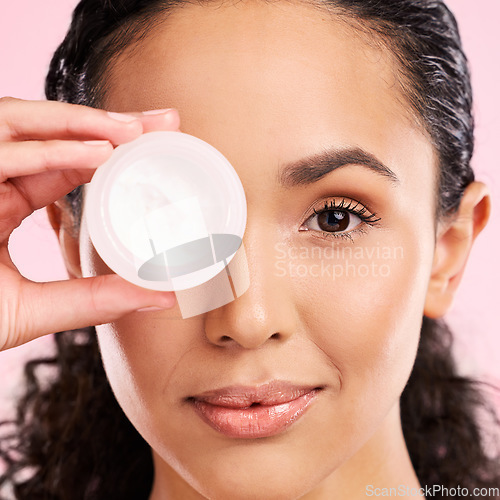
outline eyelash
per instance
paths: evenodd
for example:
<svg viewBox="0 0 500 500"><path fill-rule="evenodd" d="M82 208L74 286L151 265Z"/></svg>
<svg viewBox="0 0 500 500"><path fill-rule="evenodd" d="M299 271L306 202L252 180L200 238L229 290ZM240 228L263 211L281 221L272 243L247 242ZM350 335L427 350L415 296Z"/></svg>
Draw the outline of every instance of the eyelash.
<svg viewBox="0 0 500 500"><path fill-rule="evenodd" d="M328 200L324 202L324 206L319 210L313 209L314 214L310 215L305 222L309 221L313 217L328 211L343 211L357 216L362 221L356 228L348 232L343 232L339 233L313 230L314 232L319 233L317 236L325 239L338 238L353 241L352 235L358 233L365 233L366 231L365 225L372 227L377 226L379 221L381 220L376 213L372 213L363 205L359 201L343 198L338 205L336 200Z"/></svg>

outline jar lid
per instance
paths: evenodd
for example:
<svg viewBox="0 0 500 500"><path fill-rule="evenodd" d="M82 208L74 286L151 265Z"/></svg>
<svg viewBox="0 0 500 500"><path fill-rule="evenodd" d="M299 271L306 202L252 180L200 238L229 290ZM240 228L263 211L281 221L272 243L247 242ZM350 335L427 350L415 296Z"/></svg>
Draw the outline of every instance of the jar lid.
<svg viewBox="0 0 500 500"><path fill-rule="evenodd" d="M125 279L141 287L164 291L185 290L205 283L225 268L241 245L246 223L247 210L244 190L238 175L227 159L214 147L198 138L181 132L158 131L144 134L134 141L117 147L108 161L99 167L85 190L84 214L90 238L96 250L108 267Z"/></svg>

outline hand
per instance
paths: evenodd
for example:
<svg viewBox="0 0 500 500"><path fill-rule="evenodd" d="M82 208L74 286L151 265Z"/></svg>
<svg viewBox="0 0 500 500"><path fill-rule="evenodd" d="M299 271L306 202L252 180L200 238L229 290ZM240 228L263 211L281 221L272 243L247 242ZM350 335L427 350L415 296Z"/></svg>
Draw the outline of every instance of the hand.
<svg viewBox="0 0 500 500"><path fill-rule="evenodd" d="M34 211L58 200L77 186L89 182L96 168L110 157L114 146L131 141L145 132L156 130L179 130L179 117L176 109L165 112L116 114L83 106L47 101L26 101L4 97L0 102L0 350L14 347L46 334L109 322L138 309L149 307L169 308L175 304L174 292L159 292L144 289L131 284L116 275L109 275L45 283L35 283L24 278L18 271L8 254L8 240L13 230Z"/></svg>

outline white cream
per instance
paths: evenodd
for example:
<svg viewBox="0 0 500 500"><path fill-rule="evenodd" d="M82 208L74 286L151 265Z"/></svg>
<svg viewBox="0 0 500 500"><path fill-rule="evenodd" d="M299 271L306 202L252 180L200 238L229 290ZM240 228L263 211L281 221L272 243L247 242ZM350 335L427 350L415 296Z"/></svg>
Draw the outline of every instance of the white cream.
<svg viewBox="0 0 500 500"><path fill-rule="evenodd" d="M246 200L241 182L229 162L213 147L198 138L179 132L151 132L130 143L117 147L111 158L97 170L87 189L85 211L90 236L97 251L109 267L126 279L140 286L165 291L182 290L198 286L214 277L232 258L236 250L234 235L241 241L246 226ZM225 239L217 237L218 255L214 254L212 235L233 235ZM170 267L175 267L174 279L169 277ZM179 269L186 269L185 275L179 275ZM153 259L161 253L165 258ZM226 250L231 253L220 258ZM213 265L205 265L211 259Z"/></svg>

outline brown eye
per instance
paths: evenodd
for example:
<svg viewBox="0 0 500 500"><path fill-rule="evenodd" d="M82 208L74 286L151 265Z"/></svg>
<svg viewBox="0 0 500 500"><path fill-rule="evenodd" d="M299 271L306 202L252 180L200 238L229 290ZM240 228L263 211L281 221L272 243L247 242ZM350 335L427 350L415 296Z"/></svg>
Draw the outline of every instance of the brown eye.
<svg viewBox="0 0 500 500"><path fill-rule="evenodd" d="M333 200L324 201L319 209L313 208L314 213L307 218L304 223L300 226L299 231L313 231L323 238L342 238L354 241L352 236L356 233L365 233L368 227L376 227L381 219L374 213L368 210L360 201L343 198L341 201Z"/></svg>
<svg viewBox="0 0 500 500"><path fill-rule="evenodd" d="M317 231L325 233L348 233L357 227L362 221L360 217L346 210L332 209L325 209L314 213L303 225L309 230Z"/></svg>
<svg viewBox="0 0 500 500"><path fill-rule="evenodd" d="M337 210L327 210L317 215L317 222L319 227L322 231L331 232L337 232L344 231L348 228L351 214L345 211Z"/></svg>

